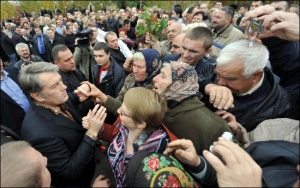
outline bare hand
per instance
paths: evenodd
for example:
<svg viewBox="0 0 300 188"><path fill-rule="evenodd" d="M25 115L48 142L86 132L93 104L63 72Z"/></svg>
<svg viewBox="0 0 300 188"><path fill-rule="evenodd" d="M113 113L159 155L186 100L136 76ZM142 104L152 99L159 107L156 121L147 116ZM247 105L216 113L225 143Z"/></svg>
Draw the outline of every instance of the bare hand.
<svg viewBox="0 0 300 188"><path fill-rule="evenodd" d="M78 97L80 102L84 101L89 98L88 97L88 96L85 94L90 93L90 89L88 85L87 84L83 84L79 86L74 92Z"/></svg>
<svg viewBox="0 0 300 188"><path fill-rule="evenodd" d="M215 108L220 109L224 109L226 110L234 107L233 103L234 99L231 90L226 87L217 85L215 84L208 84L205 88L205 93L210 96L209 100L210 104L211 102Z"/></svg>
<svg viewBox="0 0 300 188"><path fill-rule="evenodd" d="M99 175L95 180L92 187L109 187L110 185L109 179L108 178L104 179L106 177L103 175Z"/></svg>
<svg viewBox="0 0 300 188"><path fill-rule="evenodd" d="M231 130L234 134L238 131L238 127L235 116L232 114L224 110L219 110L215 112L215 113L224 119L228 124Z"/></svg>
<svg viewBox="0 0 300 188"><path fill-rule="evenodd" d="M105 119L107 115L106 110L107 109L102 106L99 108L100 105L98 103L94 108L93 110L89 110L89 111L86 117L87 117L88 126L87 124L84 125L88 127L88 130L96 135L98 134L102 127Z"/></svg>
<svg viewBox="0 0 300 188"><path fill-rule="evenodd" d="M203 154L206 159L213 167L216 170L217 174L218 183L219 187L262 187L262 171L258 164L253 160L249 154L233 142L220 137L218 141L214 143L213 147L213 151L222 157L226 164L223 163L220 159L210 152L206 150L203 151Z"/></svg>
<svg viewBox="0 0 300 188"><path fill-rule="evenodd" d="M265 38L273 36L275 36L285 40L291 40L297 42L299 42L299 17L297 14L293 13L284 12L278 11L276 11L272 13L272 14L261 17L260 20L263 20L263 26L267 29L266 33L262 34L259 35L259 38Z"/></svg>
<svg viewBox="0 0 300 188"><path fill-rule="evenodd" d="M127 58L124 63L123 65L123 69L128 72L132 72L133 71L132 66L133 61L132 58Z"/></svg>
<svg viewBox="0 0 300 188"><path fill-rule="evenodd" d="M179 139L169 143L166 149L163 153L163 154L167 155L174 154L178 160L180 160L182 163L187 164L190 166L195 167L199 165L201 161L197 154L193 144L190 140L183 139Z"/></svg>

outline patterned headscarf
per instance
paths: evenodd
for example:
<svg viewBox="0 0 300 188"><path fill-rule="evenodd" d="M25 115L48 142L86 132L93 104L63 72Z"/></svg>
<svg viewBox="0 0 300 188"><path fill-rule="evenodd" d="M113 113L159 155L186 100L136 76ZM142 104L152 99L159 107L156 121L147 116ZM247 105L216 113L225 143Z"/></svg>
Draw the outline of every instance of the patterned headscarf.
<svg viewBox="0 0 300 188"><path fill-rule="evenodd" d="M193 67L183 62L170 61L172 77L172 82L166 89L162 94L165 95L165 96L168 101L172 100L175 101L180 102L183 100L192 96L199 95L199 91L198 93L199 87L197 73Z"/></svg>
<svg viewBox="0 0 300 188"><path fill-rule="evenodd" d="M160 56L158 52L154 49L147 49L143 50L137 51L142 53L145 59L146 63L146 76L144 80L142 81L136 81L133 87L144 85L146 85L150 83L152 83L153 78L160 73L160 70L162 65L160 61Z"/></svg>

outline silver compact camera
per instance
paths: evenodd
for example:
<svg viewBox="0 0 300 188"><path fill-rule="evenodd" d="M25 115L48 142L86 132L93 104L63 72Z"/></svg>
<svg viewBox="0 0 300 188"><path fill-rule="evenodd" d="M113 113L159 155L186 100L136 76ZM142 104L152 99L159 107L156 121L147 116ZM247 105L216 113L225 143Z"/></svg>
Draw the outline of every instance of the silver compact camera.
<svg viewBox="0 0 300 188"><path fill-rule="evenodd" d="M258 18L251 18L251 23L250 21L251 28L252 30L260 34L266 33L265 32L266 30L265 29L262 25L262 21L258 21Z"/></svg>

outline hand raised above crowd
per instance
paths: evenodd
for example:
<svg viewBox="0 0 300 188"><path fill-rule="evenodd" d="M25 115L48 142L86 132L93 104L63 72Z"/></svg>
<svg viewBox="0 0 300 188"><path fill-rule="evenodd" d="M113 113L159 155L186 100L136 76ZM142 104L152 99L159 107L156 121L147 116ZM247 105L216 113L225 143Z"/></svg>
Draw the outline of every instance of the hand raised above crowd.
<svg viewBox="0 0 300 188"><path fill-rule="evenodd" d="M294 41L299 42L299 18L298 14L279 11L275 11L275 8L269 5L264 5L266 6L261 6L255 9L248 14L243 21L247 21L251 19L252 18L258 18L258 20L263 21L263 22L262 26L266 28L266 32L262 34L259 34L258 38L265 38L275 36L285 40L290 40Z"/></svg>

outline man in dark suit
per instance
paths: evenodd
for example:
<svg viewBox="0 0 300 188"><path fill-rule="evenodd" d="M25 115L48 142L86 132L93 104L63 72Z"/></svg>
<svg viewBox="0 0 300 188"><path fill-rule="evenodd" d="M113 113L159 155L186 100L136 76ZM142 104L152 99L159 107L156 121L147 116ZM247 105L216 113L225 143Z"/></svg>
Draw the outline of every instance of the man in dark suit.
<svg viewBox="0 0 300 188"><path fill-rule="evenodd" d="M27 141L37 150L43 155L48 158L48 168L51 174L52 184L55 187L68 187L72 186L83 187L89 187L93 176L95 164L93 155L95 151L96 143L98 140L98 134L102 126L103 122L97 122L93 121L91 116L89 127L87 131L82 127L81 117L68 99L69 99L66 89L67 88L63 83L60 76L58 66L48 63L34 63L22 69L19 76L19 80L24 92L31 96L32 100L31 106L26 114L22 127L21 135L23 139ZM104 120L106 116L105 109L102 107L98 110L99 105L93 110Z"/></svg>
<svg viewBox="0 0 300 188"><path fill-rule="evenodd" d="M18 76L19 72L17 68L13 67L7 67L3 70L3 64L1 58L0 60L1 88L1 116L0 123L5 126L9 127L11 129L19 135L21 135L21 126L26 113L30 105L30 103L27 97L23 92L19 85L18 78Z"/></svg>
<svg viewBox="0 0 300 188"><path fill-rule="evenodd" d="M59 68L59 72L58 72L61 76L62 77L62 81L67 87L67 91L69 96L69 100L71 100L73 104L76 108L79 113L83 116L87 115L88 111L94 107L94 105L93 101L89 100L87 100L81 103L80 104L78 96L73 92L80 86L80 82L87 81L85 75L78 69L76 67L72 52L71 52L67 46L62 44L57 44L52 50L52 57L54 60L54 64L56 64Z"/></svg>
<svg viewBox="0 0 300 188"><path fill-rule="evenodd" d="M48 38L44 33L43 35L41 28L38 26L37 25L34 29L35 33L36 33L34 37L33 38L33 42L34 54L40 57L46 62L52 62L51 51L52 48Z"/></svg>

